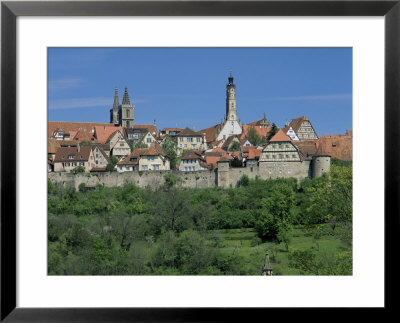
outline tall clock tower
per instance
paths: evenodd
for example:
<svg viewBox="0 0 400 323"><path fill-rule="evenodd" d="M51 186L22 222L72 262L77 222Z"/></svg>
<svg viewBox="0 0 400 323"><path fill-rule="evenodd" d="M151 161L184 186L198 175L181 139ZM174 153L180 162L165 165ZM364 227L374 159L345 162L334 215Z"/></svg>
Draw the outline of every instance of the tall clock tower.
<svg viewBox="0 0 400 323"><path fill-rule="evenodd" d="M234 83L234 79L231 72L230 72L230 76L228 78L228 83L226 86L226 110L225 121L237 121L238 119L237 115L236 102L236 86Z"/></svg>

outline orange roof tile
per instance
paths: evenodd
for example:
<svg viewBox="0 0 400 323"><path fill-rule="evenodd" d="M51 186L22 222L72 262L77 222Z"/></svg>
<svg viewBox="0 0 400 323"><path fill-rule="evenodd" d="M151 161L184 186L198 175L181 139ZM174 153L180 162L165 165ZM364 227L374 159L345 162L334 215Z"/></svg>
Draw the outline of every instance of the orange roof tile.
<svg viewBox="0 0 400 323"><path fill-rule="evenodd" d="M119 130L121 133L122 135L123 133L123 129L122 127L118 127L111 125L107 126L103 125L104 126L96 126L94 127L96 136L99 143L105 144L114 133Z"/></svg>
<svg viewBox="0 0 400 323"><path fill-rule="evenodd" d="M212 126L208 128L203 129L197 132L203 136L206 135L206 141L207 143L211 142L215 140L217 136L219 125L219 124Z"/></svg>
<svg viewBox="0 0 400 323"><path fill-rule="evenodd" d="M305 116L303 116L292 120L289 125L290 126L291 126L293 130L297 133L303 121L309 121L309 119Z"/></svg>
<svg viewBox="0 0 400 323"><path fill-rule="evenodd" d="M284 142L291 141L289 137L280 129L271 139L270 142Z"/></svg>

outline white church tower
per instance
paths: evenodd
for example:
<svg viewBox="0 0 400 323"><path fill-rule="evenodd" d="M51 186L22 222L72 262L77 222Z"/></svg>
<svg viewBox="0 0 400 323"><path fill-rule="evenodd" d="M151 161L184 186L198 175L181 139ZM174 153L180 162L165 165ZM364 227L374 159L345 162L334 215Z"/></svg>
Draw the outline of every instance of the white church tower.
<svg viewBox="0 0 400 323"><path fill-rule="evenodd" d="M217 140L225 139L232 135L238 135L242 133L242 128L240 124L239 119L237 115L236 92L236 86L234 83L234 79L231 72L228 78L228 83L226 86L226 113L223 125L217 137Z"/></svg>

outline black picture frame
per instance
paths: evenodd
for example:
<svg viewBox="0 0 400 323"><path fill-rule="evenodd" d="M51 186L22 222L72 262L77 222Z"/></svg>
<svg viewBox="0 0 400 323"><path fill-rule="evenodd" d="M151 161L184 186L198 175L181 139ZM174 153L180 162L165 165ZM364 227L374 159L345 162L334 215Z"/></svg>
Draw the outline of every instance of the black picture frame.
<svg viewBox="0 0 400 323"><path fill-rule="evenodd" d="M185 308L64 308L60 309L40 308L16 308L16 301L16 159L16 17L21 16L385 16L385 125L384 134L385 156L385 303L384 310L396 310L396 300L394 290L399 284L399 274L394 262L398 255L399 229L399 198L399 153L400 67L400 0L386 0L372 1L368 0L348 1L316 0L312 1L256 0L244 1L90 1L68 2L46 1L40 2L2 1L1 6L1 242L1 294L1 322L93 322L143 322L230 321L242 321L242 313L248 318L244 321L259 320L258 315L266 315L265 309ZM382 129L376 129L371 124L371 135L384 137ZM371 255L371 278L374 274L374 255ZM378 315L382 314L382 309L377 309ZM273 309L283 314L282 309Z"/></svg>

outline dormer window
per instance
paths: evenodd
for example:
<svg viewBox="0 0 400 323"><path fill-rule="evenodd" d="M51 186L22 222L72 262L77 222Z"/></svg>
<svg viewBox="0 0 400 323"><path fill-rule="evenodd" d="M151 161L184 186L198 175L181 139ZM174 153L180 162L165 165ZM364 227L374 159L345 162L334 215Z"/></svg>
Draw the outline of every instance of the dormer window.
<svg viewBox="0 0 400 323"><path fill-rule="evenodd" d="M69 155L68 158L70 159L74 159L74 155Z"/></svg>

